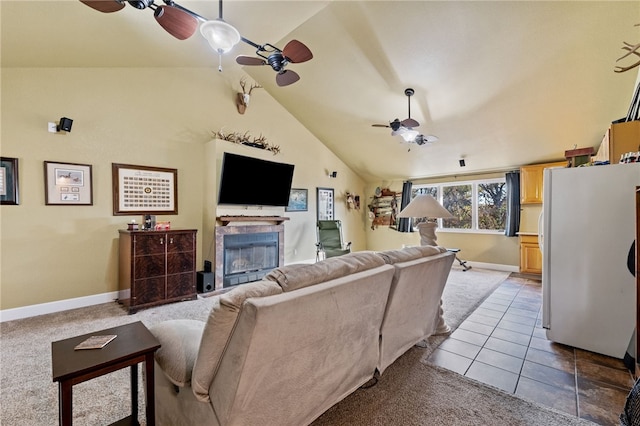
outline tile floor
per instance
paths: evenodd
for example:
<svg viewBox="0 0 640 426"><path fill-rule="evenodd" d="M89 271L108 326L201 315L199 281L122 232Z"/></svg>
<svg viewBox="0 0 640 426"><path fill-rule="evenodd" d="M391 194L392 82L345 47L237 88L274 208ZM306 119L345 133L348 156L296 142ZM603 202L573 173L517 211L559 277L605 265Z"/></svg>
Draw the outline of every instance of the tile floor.
<svg viewBox="0 0 640 426"><path fill-rule="evenodd" d="M619 425L619 415L623 410L626 397L634 382L633 377L621 360L552 342L546 339L545 331L541 326L542 288L539 280L512 274L433 352L427 361L471 378L494 386L506 391L602 425Z"/></svg>

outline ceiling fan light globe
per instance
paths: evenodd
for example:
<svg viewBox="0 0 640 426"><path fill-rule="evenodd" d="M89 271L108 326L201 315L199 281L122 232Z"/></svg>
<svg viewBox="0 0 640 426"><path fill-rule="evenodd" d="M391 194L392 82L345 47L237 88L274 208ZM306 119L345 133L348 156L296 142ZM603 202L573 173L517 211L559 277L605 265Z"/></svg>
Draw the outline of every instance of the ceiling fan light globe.
<svg viewBox="0 0 640 426"><path fill-rule="evenodd" d="M240 42L241 38L240 34L236 28L229 24L221 20L212 20L201 23L200 30L202 35L216 52L221 53L226 53L232 49L236 44Z"/></svg>
<svg viewBox="0 0 640 426"><path fill-rule="evenodd" d="M392 131L392 136L400 136L406 142L413 142L418 135L419 135L419 131L409 128L404 127L400 126L397 130Z"/></svg>
<svg viewBox="0 0 640 426"><path fill-rule="evenodd" d="M407 129L406 131L401 133L401 137L406 141L404 142L411 142L415 140L416 136L418 136L419 132L415 130L411 129Z"/></svg>

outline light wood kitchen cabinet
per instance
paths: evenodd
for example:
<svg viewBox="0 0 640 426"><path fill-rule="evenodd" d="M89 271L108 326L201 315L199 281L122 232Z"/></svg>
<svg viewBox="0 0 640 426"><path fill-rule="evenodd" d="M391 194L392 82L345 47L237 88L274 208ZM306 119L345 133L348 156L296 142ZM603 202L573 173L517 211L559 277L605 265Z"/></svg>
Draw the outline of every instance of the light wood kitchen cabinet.
<svg viewBox="0 0 640 426"><path fill-rule="evenodd" d="M195 265L196 257L196 230L138 231L119 230L119 300L132 314L141 308L177 301L193 299L197 298Z"/></svg>
<svg viewBox="0 0 640 426"><path fill-rule="evenodd" d="M636 152L640 151L640 121L625 122L612 124L605 134L597 153L593 160L596 161L608 161L612 164L619 163L621 156L628 152Z"/></svg>
<svg viewBox="0 0 640 426"><path fill-rule="evenodd" d="M565 167L567 163L565 160L560 162L556 162L522 166L520 169L520 182L521 204L538 204L542 203L543 193L543 175L544 169L551 167Z"/></svg>
<svg viewBox="0 0 640 426"><path fill-rule="evenodd" d="M539 248L537 235L519 235L520 243L520 272L525 273L542 274L542 254Z"/></svg>

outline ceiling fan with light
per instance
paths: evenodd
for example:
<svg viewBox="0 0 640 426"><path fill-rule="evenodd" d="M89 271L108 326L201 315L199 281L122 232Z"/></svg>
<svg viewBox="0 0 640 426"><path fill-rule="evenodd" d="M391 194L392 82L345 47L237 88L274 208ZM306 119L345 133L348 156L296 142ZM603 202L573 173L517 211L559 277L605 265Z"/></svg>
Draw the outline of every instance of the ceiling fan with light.
<svg viewBox="0 0 640 426"><path fill-rule="evenodd" d="M424 135L413 128L421 126L417 121L411 118L410 100L415 92L413 88L407 88L404 92L408 100L408 118L401 121L397 118L392 121L387 125L383 124L373 124L372 127L383 127L392 129L391 136L400 136L406 143L415 143L419 145L423 145L426 143L431 143L439 140L435 135Z"/></svg>
<svg viewBox="0 0 640 426"><path fill-rule="evenodd" d="M219 71L222 71L221 62L221 55L231 50L237 43L241 41L256 48L256 54L260 57L238 56L235 61L241 65L269 65L277 72L276 81L279 86L287 86L299 80L300 76L293 71L285 69L288 64L306 62L314 57L309 48L299 41L295 40L288 42L282 50L271 44L267 43L260 45L241 36L237 29L223 20L222 13L222 0L219 0L219 17L215 20L209 20L194 12L181 6L172 0L163 0L164 5L156 5L153 0L79 0L84 4L103 13L117 12L125 7L127 3L137 9L153 9L156 21L170 34L180 40L188 39L194 34L200 21L200 32L220 57Z"/></svg>
<svg viewBox="0 0 640 426"><path fill-rule="evenodd" d="M313 58L312 52L302 43L296 40L292 40L285 45L284 49L281 50L270 44L266 44L261 46L244 39L243 41L257 48L256 53L259 57L241 56L236 57L236 62L241 65L270 65L273 70L277 72L276 81L279 86L285 86L293 83L299 80L300 76L295 72L283 68L289 63L298 63L305 62Z"/></svg>

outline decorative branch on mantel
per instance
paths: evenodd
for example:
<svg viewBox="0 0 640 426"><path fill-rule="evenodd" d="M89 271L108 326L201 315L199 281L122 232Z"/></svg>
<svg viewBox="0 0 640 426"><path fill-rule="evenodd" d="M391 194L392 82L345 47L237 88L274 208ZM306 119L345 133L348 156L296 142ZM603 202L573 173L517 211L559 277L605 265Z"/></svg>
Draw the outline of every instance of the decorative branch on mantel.
<svg viewBox="0 0 640 426"><path fill-rule="evenodd" d="M252 137L247 131L243 134L236 132L225 134L221 130L217 132L213 132L214 137L227 141L234 143L271 151L275 155L281 152L279 146L272 145L266 142L266 137L262 136L262 134L258 137Z"/></svg>

